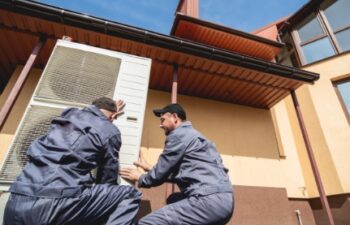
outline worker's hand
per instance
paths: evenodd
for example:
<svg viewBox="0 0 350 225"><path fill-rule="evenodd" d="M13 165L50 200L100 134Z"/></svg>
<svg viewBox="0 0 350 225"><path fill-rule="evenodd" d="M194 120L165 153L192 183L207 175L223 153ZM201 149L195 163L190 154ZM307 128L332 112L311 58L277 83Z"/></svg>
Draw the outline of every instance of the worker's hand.
<svg viewBox="0 0 350 225"><path fill-rule="evenodd" d="M123 114L124 114L124 108L126 104L123 100L116 100L117 112L117 117Z"/></svg>
<svg viewBox="0 0 350 225"><path fill-rule="evenodd" d="M142 174L141 172L136 169L130 168L121 168L119 174L120 172L121 177L128 180L132 182L134 182L138 181Z"/></svg>
<svg viewBox="0 0 350 225"><path fill-rule="evenodd" d="M152 169L152 165L151 165L145 160L143 156L142 151L140 151L140 155L139 156L138 161L134 162L134 165L141 168L145 171L147 172L151 170Z"/></svg>

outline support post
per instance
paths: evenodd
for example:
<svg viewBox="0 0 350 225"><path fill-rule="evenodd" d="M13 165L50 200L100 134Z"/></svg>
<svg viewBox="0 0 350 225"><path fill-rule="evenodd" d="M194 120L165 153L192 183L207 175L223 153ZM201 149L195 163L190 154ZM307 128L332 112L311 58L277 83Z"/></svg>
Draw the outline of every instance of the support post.
<svg viewBox="0 0 350 225"><path fill-rule="evenodd" d="M177 95L178 77L178 66L179 65L175 64L173 66L173 77L172 86L171 99L171 103L177 103ZM167 183L166 186L166 199L173 193L175 192L175 186L176 185Z"/></svg>
<svg viewBox="0 0 350 225"><path fill-rule="evenodd" d="M173 69L173 75L172 88L171 103L177 103L177 95L178 79L178 65L176 64L174 64Z"/></svg>
<svg viewBox="0 0 350 225"><path fill-rule="evenodd" d="M334 221L325 191L322 182L320 175L312 148L308 135L305 125L304 120L302 115L297 97L294 90L292 90L291 93L298 120L307 151L309 159L315 179L323 208L325 210L327 218L329 225L335 225Z"/></svg>
<svg viewBox="0 0 350 225"><path fill-rule="evenodd" d="M200 17L199 16L199 0L180 0L178 6L176 10L177 13L179 13L196 18Z"/></svg>
<svg viewBox="0 0 350 225"><path fill-rule="evenodd" d="M35 62L40 51L44 45L46 41L46 37L42 36L41 35L38 42L34 48L19 76L15 84L5 102L1 110L0 111L0 130L2 129L10 111L12 108L20 92L27 77Z"/></svg>

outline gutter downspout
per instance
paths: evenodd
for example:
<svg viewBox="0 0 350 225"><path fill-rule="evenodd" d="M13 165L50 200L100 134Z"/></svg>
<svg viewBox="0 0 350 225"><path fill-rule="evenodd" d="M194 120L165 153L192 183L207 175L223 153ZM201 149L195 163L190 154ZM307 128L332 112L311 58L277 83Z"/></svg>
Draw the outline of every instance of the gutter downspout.
<svg viewBox="0 0 350 225"><path fill-rule="evenodd" d="M179 65L175 64L173 66L173 73L172 90L171 103L177 103L177 94L178 90L177 92L178 82L178 66Z"/></svg>
<svg viewBox="0 0 350 225"><path fill-rule="evenodd" d="M297 98L294 89L291 93L292 98L295 109L302 134L307 151L309 159L315 179L320 196L321 201L324 211L325 209L327 219L329 224L330 225L335 225L334 221L325 191L322 182L313 151L305 125L304 121Z"/></svg>
<svg viewBox="0 0 350 225"><path fill-rule="evenodd" d="M32 68L36 60L38 55L46 42L46 37L42 36L41 36L38 41L38 42L34 48L19 76L14 86L8 96L4 104L2 109L0 111L0 130L2 129L9 114L24 84L24 83L28 76L30 71Z"/></svg>
<svg viewBox="0 0 350 225"><path fill-rule="evenodd" d="M296 212L294 213L296 213L299 225L303 225L301 217L301 213L299 209L298 209L294 211Z"/></svg>
<svg viewBox="0 0 350 225"><path fill-rule="evenodd" d="M171 99L171 103L177 103L177 96L178 78L178 66L179 65L175 64L173 66L173 75L172 88ZM167 183L166 186L166 201L168 197L175 192L175 186L176 185Z"/></svg>

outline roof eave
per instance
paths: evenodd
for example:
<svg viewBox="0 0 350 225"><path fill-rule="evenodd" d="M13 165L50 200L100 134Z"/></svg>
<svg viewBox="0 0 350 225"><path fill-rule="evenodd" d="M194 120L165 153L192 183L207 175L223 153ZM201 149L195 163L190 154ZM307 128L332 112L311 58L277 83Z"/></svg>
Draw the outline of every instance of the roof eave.
<svg viewBox="0 0 350 225"><path fill-rule="evenodd" d="M214 60L235 65L263 72L267 72L274 75L307 83L312 83L319 79L319 74L302 70L292 67L282 65L246 56L221 49L200 44L173 37L127 25L108 20L103 19L47 5L41 3L24 0L1 1L0 2L0 8L51 21L90 30L97 32L120 37L126 39L168 49Z"/></svg>
<svg viewBox="0 0 350 225"><path fill-rule="evenodd" d="M170 35L175 35L176 29L180 20L188 21L189 22L210 28L220 31L222 31L230 34L239 36L256 41L276 47L280 48L284 46L285 46L285 44L280 42L275 41L265 38L246 32L238 30L224 26L204 20L184 15L180 13L177 13L171 30Z"/></svg>

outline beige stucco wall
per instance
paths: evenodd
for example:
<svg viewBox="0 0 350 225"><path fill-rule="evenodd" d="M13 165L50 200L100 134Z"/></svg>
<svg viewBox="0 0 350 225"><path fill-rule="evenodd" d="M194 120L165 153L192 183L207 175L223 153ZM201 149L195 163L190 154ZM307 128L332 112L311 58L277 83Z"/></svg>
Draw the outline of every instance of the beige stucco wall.
<svg viewBox="0 0 350 225"><path fill-rule="evenodd" d="M308 66L303 69L315 72L320 74L320 79L312 86L305 86L296 92L300 102L302 113L304 114L307 128L310 136L311 142L320 171L321 175L327 194L350 193L350 178L349 174L350 168L350 127L337 95L332 84L332 80L348 77L350 77L350 54L348 53Z"/></svg>
<svg viewBox="0 0 350 225"><path fill-rule="evenodd" d="M30 72L18 97L12 109L11 110L9 115L5 122L4 126L0 132L0 162L2 162L9 146L16 131L16 129L20 121L34 91L36 85L40 77L42 70L33 68ZM0 96L0 109L5 102L17 79L23 67L22 66L18 66L13 73L8 83L3 92Z"/></svg>
<svg viewBox="0 0 350 225"><path fill-rule="evenodd" d="M302 198L307 196L303 174L300 165L293 137L290 139L286 138L292 134L292 129L288 120L288 113L285 104L282 103L274 108L278 115L284 116L286 123L280 117L276 118L276 124L273 123L273 118L270 111L209 100L199 98L179 95L178 102L186 108L188 118L198 130L211 140L215 142L223 158L225 165L230 170L229 174L234 184L239 185L274 187L285 187L289 197L295 197ZM152 163L155 163L162 150L165 138L163 133L159 126L159 121L152 113L152 109L161 107L169 103L171 94L158 91L150 90L149 93L146 111L142 142L144 157ZM283 128L281 142L285 145L292 146L283 149L284 157L280 157L275 130L275 126L279 126Z"/></svg>

